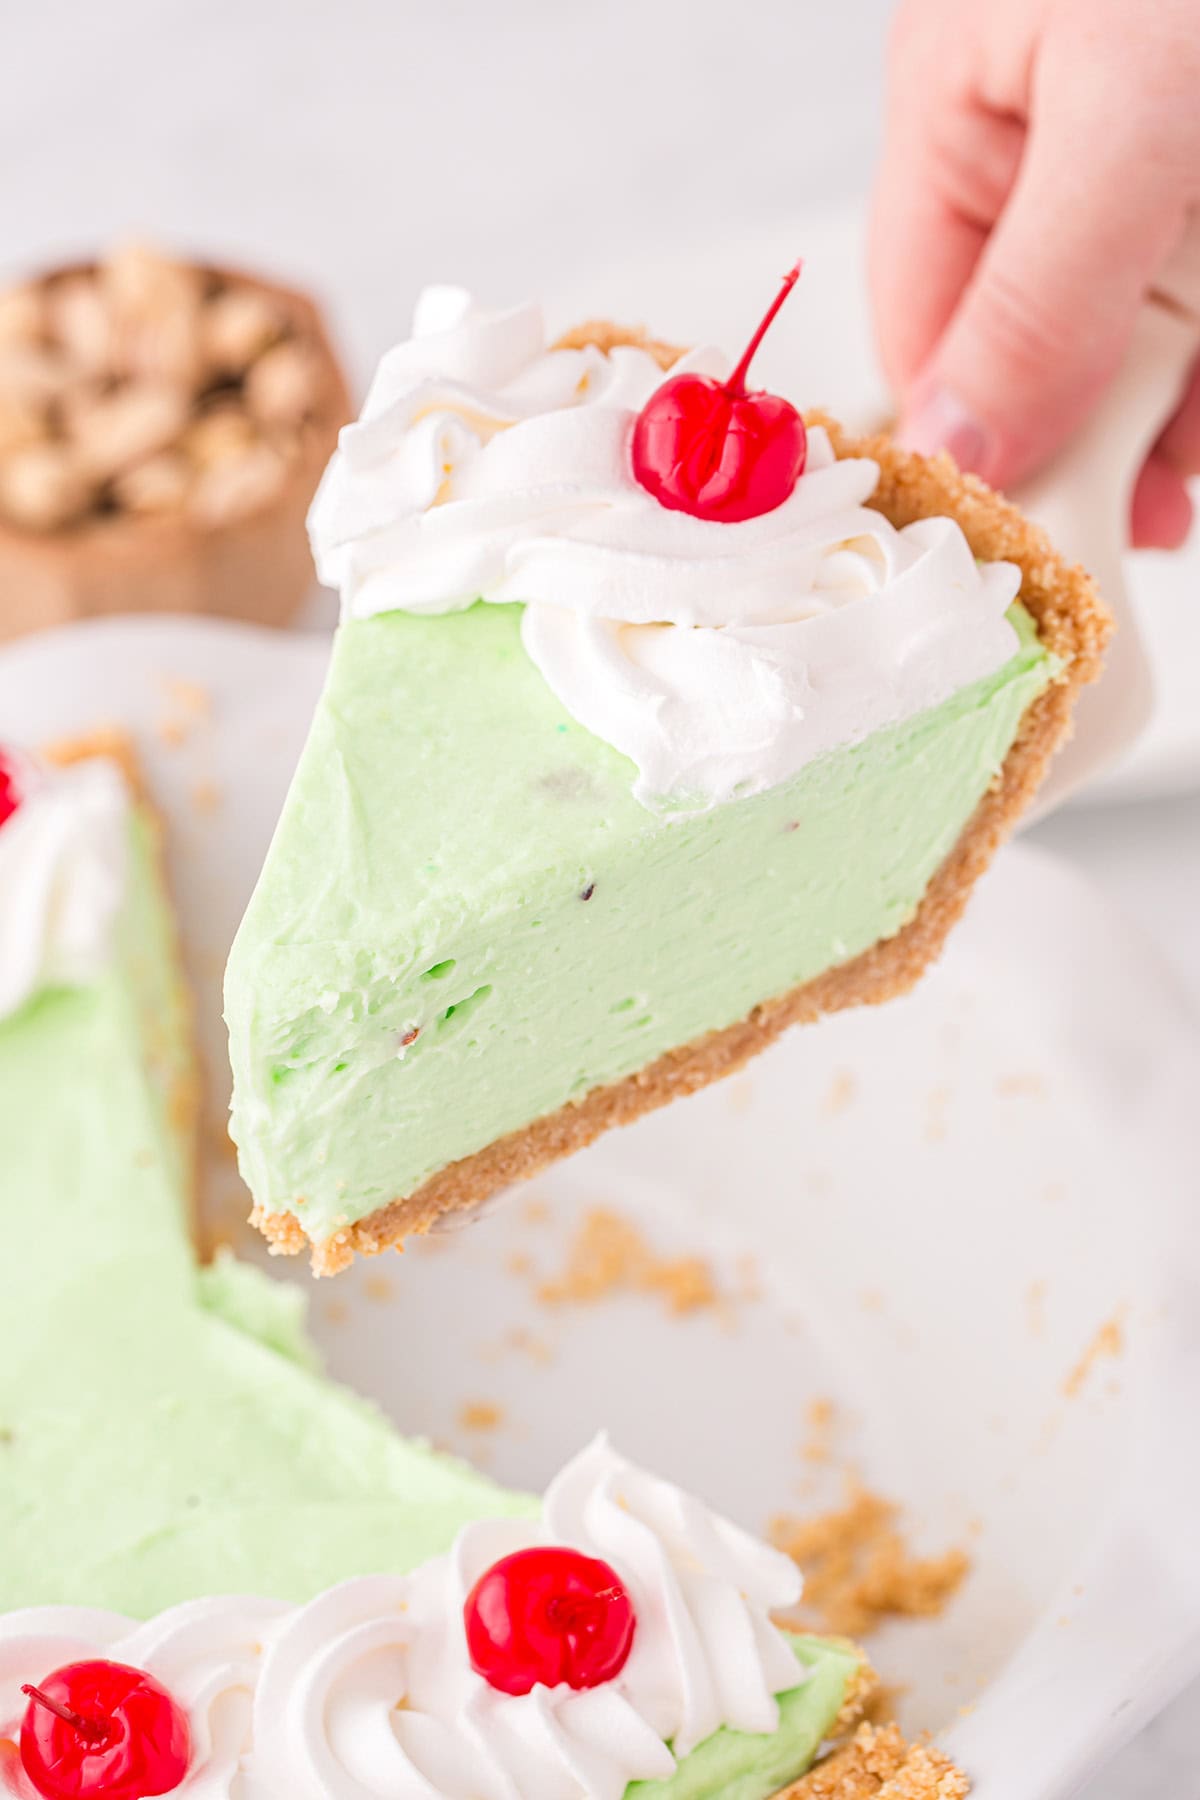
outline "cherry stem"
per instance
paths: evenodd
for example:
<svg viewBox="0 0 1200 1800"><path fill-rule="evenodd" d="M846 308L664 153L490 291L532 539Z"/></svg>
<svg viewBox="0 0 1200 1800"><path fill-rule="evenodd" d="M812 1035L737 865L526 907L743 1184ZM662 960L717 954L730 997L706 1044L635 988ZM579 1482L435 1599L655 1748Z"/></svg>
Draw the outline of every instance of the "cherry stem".
<svg viewBox="0 0 1200 1800"><path fill-rule="evenodd" d="M95 1745L105 1743L111 1735L111 1727L109 1722L87 1717L64 1706L32 1684L22 1684L21 1691L35 1703L44 1707L75 1730L85 1743Z"/></svg>
<svg viewBox="0 0 1200 1800"><path fill-rule="evenodd" d="M761 342L800 276L803 265L799 260L782 280L781 288L752 337L740 360L724 386L731 397L737 397L744 393L745 378L750 364Z"/></svg>

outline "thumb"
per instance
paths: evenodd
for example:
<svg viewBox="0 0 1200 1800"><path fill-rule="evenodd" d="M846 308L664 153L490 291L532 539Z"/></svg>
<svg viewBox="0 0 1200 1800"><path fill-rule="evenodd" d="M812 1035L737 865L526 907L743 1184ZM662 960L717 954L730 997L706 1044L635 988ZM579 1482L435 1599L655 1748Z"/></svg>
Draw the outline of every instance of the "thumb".
<svg viewBox="0 0 1200 1800"><path fill-rule="evenodd" d="M1054 116L1032 123L1012 192L939 343L910 393L898 436L916 450L949 449L959 462L998 486L1013 483L1053 454L1090 412L1122 360L1147 289L1183 225L1183 210L1169 193L1156 202L1154 184L1145 180L1147 147L1113 132L1111 117Z"/></svg>

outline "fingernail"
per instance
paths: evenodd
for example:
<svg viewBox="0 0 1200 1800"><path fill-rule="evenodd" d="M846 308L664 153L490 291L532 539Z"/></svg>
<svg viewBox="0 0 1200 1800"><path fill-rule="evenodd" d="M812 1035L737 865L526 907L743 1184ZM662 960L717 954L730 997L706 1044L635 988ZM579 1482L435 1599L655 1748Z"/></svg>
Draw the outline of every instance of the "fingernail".
<svg viewBox="0 0 1200 1800"><path fill-rule="evenodd" d="M994 454L993 439L988 429L953 391L941 386L935 386L915 398L915 402L902 417L895 436L904 447L929 456L941 450L947 450L961 468L987 477Z"/></svg>

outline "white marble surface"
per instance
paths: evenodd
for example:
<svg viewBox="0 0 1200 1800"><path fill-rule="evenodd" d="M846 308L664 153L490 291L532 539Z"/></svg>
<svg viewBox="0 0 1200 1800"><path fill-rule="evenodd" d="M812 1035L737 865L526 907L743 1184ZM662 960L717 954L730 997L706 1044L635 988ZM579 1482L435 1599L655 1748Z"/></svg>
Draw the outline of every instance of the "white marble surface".
<svg viewBox="0 0 1200 1800"><path fill-rule="evenodd" d="M0 81L0 263L13 269L134 231L280 268L327 294L360 374L406 321L415 289L428 278L462 279L502 298L549 290L587 266L629 262L672 238L687 241L759 218L776 220L862 185L874 151L886 0L846 0L839 8L750 0L733 10L709 0L506 0L344 0L114 0L99 8L45 0L6 19Z"/></svg>
<svg viewBox="0 0 1200 1800"><path fill-rule="evenodd" d="M710 0L511 0L503 7L477 0L206 0L112 0L102 9L47 0L5 18L0 95L0 274L71 255L118 235L141 235L279 270L325 293L360 380L382 345L399 331L418 285L429 276L464 279L497 296L587 288L589 272L663 257L665 245L744 235L748 223L778 223L782 242L806 212L863 188L877 141L886 0L845 0L837 7L750 0L733 9ZM1192 927L1200 894L1200 797L1054 819L1037 833L1092 873L1168 950L1200 1007L1200 944ZM1148 1800L1197 1792L1193 1740L1200 1727L1200 1687L1185 1696L1087 1789L1085 1800Z"/></svg>

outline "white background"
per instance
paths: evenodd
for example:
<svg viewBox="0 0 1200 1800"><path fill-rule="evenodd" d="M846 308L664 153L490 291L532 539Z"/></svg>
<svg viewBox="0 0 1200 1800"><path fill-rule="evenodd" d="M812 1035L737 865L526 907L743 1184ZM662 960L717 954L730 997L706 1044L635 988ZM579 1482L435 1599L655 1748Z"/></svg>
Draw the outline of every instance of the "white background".
<svg viewBox="0 0 1200 1800"><path fill-rule="evenodd" d="M780 248L803 250L803 217L863 191L877 144L887 0L742 0L736 8L704 0L427 0L426 4L249 0L110 0L103 6L5 0L0 13L0 275L86 251L115 236L134 234L279 272L323 293L359 381L383 345L402 332L416 288L428 278L461 279L498 299L612 288L612 271L663 260L673 246L745 241L750 227L778 227ZM1093 873L1163 943L1200 1004L1200 951L1193 925L1200 885L1200 799L1185 798L1055 820L1037 833ZM1200 1691L1184 1698L1088 1789L1087 1800L1148 1800L1193 1793ZM748 312L775 267L746 269ZM637 317L641 301L631 286L626 315Z"/></svg>

